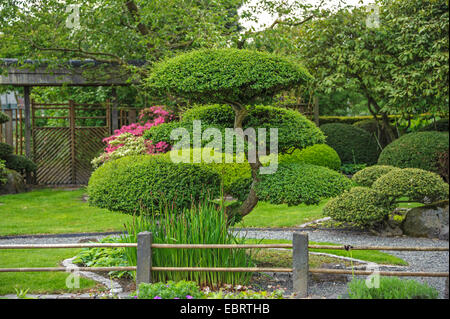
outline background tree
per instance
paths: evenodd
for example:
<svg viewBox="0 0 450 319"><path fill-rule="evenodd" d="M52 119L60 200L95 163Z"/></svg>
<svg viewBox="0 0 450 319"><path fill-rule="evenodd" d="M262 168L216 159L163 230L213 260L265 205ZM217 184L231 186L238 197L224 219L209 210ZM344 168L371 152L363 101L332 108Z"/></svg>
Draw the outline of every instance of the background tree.
<svg viewBox="0 0 450 319"><path fill-rule="evenodd" d="M164 97L168 95L186 99L191 102L228 104L234 109L234 129L242 129L244 120L248 113L248 105L268 96L272 96L281 91L306 83L311 77L305 68L284 58L271 54L234 49L220 49L216 50L203 50L187 53L156 64L146 84L151 93ZM240 215L245 216L256 206L258 200L255 189L259 181L258 173L261 163L257 154L255 163L250 163L252 174L252 184L249 194L238 210ZM311 122L305 121L311 125L305 124L304 133L304 147L323 141L323 135Z"/></svg>
<svg viewBox="0 0 450 319"><path fill-rule="evenodd" d="M379 128L379 137L389 143L397 137L397 132L389 123L388 114L397 114L407 119L421 113L429 112L436 116L448 116L448 1L444 0L411 1L401 0L379 0L379 25L372 27L366 23L373 13L364 6L359 7L343 6L332 9L316 9L316 14L309 19L307 14L291 19L289 23L277 23L253 36L253 41L246 42L246 46L259 50L284 53L302 61L312 73L316 80L311 83L310 90L316 94L338 97L346 92L364 96L368 110L377 120ZM292 14L291 6L288 4L277 11L285 15Z"/></svg>

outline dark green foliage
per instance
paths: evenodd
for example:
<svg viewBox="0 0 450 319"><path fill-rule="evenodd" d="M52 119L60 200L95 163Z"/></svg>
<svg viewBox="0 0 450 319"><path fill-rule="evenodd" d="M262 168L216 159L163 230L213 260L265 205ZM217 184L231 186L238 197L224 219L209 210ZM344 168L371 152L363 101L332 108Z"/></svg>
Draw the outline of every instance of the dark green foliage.
<svg viewBox="0 0 450 319"><path fill-rule="evenodd" d="M355 173L352 178L353 181L360 186L371 187L374 182L380 177L392 171L393 170L398 169L400 169L395 167L386 165L375 165L363 169Z"/></svg>
<svg viewBox="0 0 450 319"><path fill-rule="evenodd" d="M359 171L367 167L367 164L360 164L348 163L344 163L340 168L341 173L342 173L345 175L353 175Z"/></svg>
<svg viewBox="0 0 450 319"><path fill-rule="evenodd" d="M395 207L390 203L389 198L378 192L366 187L361 187L354 187L340 195L328 201L323 210L324 215L329 216L336 221L349 223L356 226L365 228L374 226L387 218L389 214Z"/></svg>
<svg viewBox="0 0 450 319"><path fill-rule="evenodd" d="M229 101L247 104L256 98L269 97L282 90L304 83L311 78L305 68L283 57L263 52L233 49L204 49L183 54L156 64L151 75L146 81L147 86L152 94L161 96L170 95L208 103L215 102L222 103Z"/></svg>
<svg viewBox="0 0 450 319"><path fill-rule="evenodd" d="M195 282L190 282L182 280L177 282L172 281L164 282L159 282L151 284L143 283L139 284L138 297L140 299L204 299L205 297L200 288Z"/></svg>
<svg viewBox="0 0 450 319"><path fill-rule="evenodd" d="M20 155L11 154L5 157L6 163L6 167L10 169L14 170L23 174L28 173L35 172L37 168L37 165L27 157Z"/></svg>
<svg viewBox="0 0 450 319"><path fill-rule="evenodd" d="M354 126L346 124L335 123L333 124L325 124L320 126L320 128L325 134L327 136L326 143L334 149L338 154L343 164L344 163L357 163L374 164L377 160L379 152L375 138L371 134L364 130Z"/></svg>
<svg viewBox="0 0 450 319"><path fill-rule="evenodd" d="M141 155L139 156L129 156L105 163L95 171L90 178L88 187L89 201L91 205L125 213L134 214L151 211L153 207L157 207L163 201L173 204L180 209L191 206L192 201L197 201L206 196L214 197L220 194L220 178L218 174L210 169L201 165L178 163L174 163L160 155Z"/></svg>
<svg viewBox="0 0 450 319"><path fill-rule="evenodd" d="M449 195L449 185L443 181L441 177L435 173L420 169L412 168L407 168L403 169L394 169L378 178L371 187L388 199L395 200L405 197L412 201L424 203L447 199Z"/></svg>
<svg viewBox="0 0 450 319"><path fill-rule="evenodd" d="M9 116L7 116L4 112L0 111L0 124L2 124L8 122L10 120Z"/></svg>
<svg viewBox="0 0 450 319"><path fill-rule="evenodd" d="M384 148L379 157L378 164L383 165L390 165L402 168L418 168L434 172L438 172L437 163L439 153L447 151L449 147L449 135L445 132L417 132L404 135Z"/></svg>
<svg viewBox="0 0 450 319"><path fill-rule="evenodd" d="M266 106L250 106L248 109L248 114L243 124L244 129L251 127L257 130L257 128L266 128L268 145L270 136L269 132L270 128L278 128L278 152L285 152L294 148L301 149L311 145L324 143L324 135L313 123L297 111L290 110ZM224 128L234 128L234 112L230 106L222 105L206 105L204 106L196 107L185 112L181 122L173 122L156 126L145 132L144 137L156 143L162 141L173 144L170 140L170 134L171 130L177 127L182 127L187 129L191 134L191 144L192 142L192 120L201 120L202 130L212 127L216 127L222 131L222 139L224 142Z"/></svg>
<svg viewBox="0 0 450 319"><path fill-rule="evenodd" d="M364 130L368 132L373 136L377 136L378 134L378 130L377 123L378 122L373 119L369 119L365 120L362 120L354 123L353 125Z"/></svg>
<svg viewBox="0 0 450 319"><path fill-rule="evenodd" d="M327 167L334 170L339 170L341 166L341 161L336 151L329 146L325 144L315 144L317 145L310 146L302 150L295 149L291 154L283 154L279 155L279 161L282 163L304 163Z"/></svg>
<svg viewBox="0 0 450 319"><path fill-rule="evenodd" d="M320 125L328 124L333 123L349 124L352 125L358 122L370 120L373 120L373 116L369 115L371 116L321 116L319 117ZM396 118L400 118L398 117L400 116L390 115L388 116L391 122L394 122Z"/></svg>
<svg viewBox="0 0 450 319"><path fill-rule="evenodd" d="M449 132L449 120L448 118L444 118L438 120L433 123L432 123L421 129L421 131L432 131Z"/></svg>
<svg viewBox="0 0 450 319"><path fill-rule="evenodd" d="M0 159L4 159L9 155L13 153L13 147L8 144L0 142Z"/></svg>
<svg viewBox="0 0 450 319"><path fill-rule="evenodd" d="M338 195L352 186L351 180L339 173L325 167L308 164L280 164L277 171L273 174L264 175L260 175L261 181L256 188L258 197L260 200L269 202L273 204L279 204L298 205L302 203L309 204L318 204L321 199L333 197Z"/></svg>
<svg viewBox="0 0 450 319"><path fill-rule="evenodd" d="M8 171L5 166L5 161L0 159L0 185L5 184L7 181L7 177Z"/></svg>
<svg viewBox="0 0 450 319"><path fill-rule="evenodd" d="M239 177L232 182L230 188L230 195L242 202L247 198L252 182L252 178L250 177Z"/></svg>
<svg viewBox="0 0 450 319"><path fill-rule="evenodd" d="M353 279L348 285L348 293L350 299L437 299L439 295L438 291L427 284L423 284L413 280L407 280L396 277L380 277L379 287L368 288L365 280L359 279Z"/></svg>

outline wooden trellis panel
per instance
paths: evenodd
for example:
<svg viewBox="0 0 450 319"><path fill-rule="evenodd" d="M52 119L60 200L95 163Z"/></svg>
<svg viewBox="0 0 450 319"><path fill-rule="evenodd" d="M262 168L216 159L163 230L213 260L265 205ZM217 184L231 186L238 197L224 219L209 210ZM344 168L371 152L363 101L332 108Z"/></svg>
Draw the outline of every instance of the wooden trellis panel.
<svg viewBox="0 0 450 319"><path fill-rule="evenodd" d="M36 174L36 182L39 184L87 184L92 171L92 167L91 163L92 159L101 153L105 146L102 140L110 134L110 110L108 101L105 105L97 105L93 106L84 104L76 104L71 101L67 104L39 104L32 103L32 126L33 158L38 167ZM49 119L59 121L59 125L65 125L60 127L39 126L39 120L45 120ZM100 116L81 116L76 113L82 110L86 111L99 110L103 111L104 115ZM86 123L87 120L98 120L103 121L104 126L91 126L87 127L78 123ZM53 116L45 116L42 114L35 114L40 110L53 110L64 114L60 114Z"/></svg>

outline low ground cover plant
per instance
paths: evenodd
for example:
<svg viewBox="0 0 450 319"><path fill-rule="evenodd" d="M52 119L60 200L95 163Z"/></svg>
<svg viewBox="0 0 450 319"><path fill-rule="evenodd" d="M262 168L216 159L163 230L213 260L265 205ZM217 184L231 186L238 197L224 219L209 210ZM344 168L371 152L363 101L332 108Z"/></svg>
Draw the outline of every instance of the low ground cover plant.
<svg viewBox="0 0 450 319"><path fill-rule="evenodd" d="M195 282L182 280L177 282L172 281L164 282L159 282L151 284L141 283L139 286L138 294L137 295L138 299L203 299L206 297L199 287Z"/></svg>
<svg viewBox="0 0 450 319"><path fill-rule="evenodd" d="M438 298L438 294L437 290L429 286L430 285L420 283L414 280L404 280L397 277L380 277L379 288L368 288L366 284L365 280L353 279L348 285L348 294L350 299L434 299Z"/></svg>

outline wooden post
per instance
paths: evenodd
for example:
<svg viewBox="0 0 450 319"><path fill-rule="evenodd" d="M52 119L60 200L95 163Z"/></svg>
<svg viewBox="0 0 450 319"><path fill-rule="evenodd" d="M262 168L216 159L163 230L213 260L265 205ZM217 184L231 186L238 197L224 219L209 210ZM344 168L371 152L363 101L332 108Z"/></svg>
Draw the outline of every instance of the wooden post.
<svg viewBox="0 0 450 319"><path fill-rule="evenodd" d="M24 106L25 128L25 156L31 159L32 158L31 149L31 113L30 92L30 87L25 85L24 90Z"/></svg>
<svg viewBox="0 0 450 319"><path fill-rule="evenodd" d="M5 140L6 144L8 144L14 147L13 136L13 120L14 122L13 111L10 109L8 109L3 112L11 119L9 121L5 123Z"/></svg>
<svg viewBox="0 0 450 319"><path fill-rule="evenodd" d="M111 120L111 124L110 133L113 134L115 130L119 129L119 125L118 108L118 101L116 89L113 86L112 91L113 100L112 98Z"/></svg>
<svg viewBox="0 0 450 319"><path fill-rule="evenodd" d="M137 114L136 109L129 109L128 112L128 124L130 124L135 123L137 118Z"/></svg>
<svg viewBox="0 0 450 319"><path fill-rule="evenodd" d="M309 271L308 248L308 234L297 232L293 234L293 290L296 295L296 298L306 298L308 295L308 277Z"/></svg>
<svg viewBox="0 0 450 319"><path fill-rule="evenodd" d="M319 127L320 123L319 118L320 118L319 107L319 102L317 97L314 97L314 121L317 127Z"/></svg>
<svg viewBox="0 0 450 319"><path fill-rule="evenodd" d="M140 283L151 283L152 252L151 248L152 240L152 234L147 231L138 234L137 247L137 258L136 281L136 288L138 289Z"/></svg>
<svg viewBox="0 0 450 319"><path fill-rule="evenodd" d="M71 148L71 182L72 184L76 184L76 155L75 134L75 108L74 101L70 99L69 104L69 124L70 128Z"/></svg>

